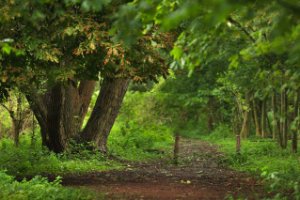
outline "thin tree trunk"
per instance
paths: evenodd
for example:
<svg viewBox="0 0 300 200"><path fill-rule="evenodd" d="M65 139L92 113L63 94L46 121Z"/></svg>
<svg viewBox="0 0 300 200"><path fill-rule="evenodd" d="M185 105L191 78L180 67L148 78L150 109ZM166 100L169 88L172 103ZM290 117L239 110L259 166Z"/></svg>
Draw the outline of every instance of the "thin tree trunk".
<svg viewBox="0 0 300 200"><path fill-rule="evenodd" d="M249 134L249 117L250 97L249 93L246 93L245 96L245 100L247 109L243 111L242 116L243 114L243 121L241 130L240 135L243 138L247 138Z"/></svg>
<svg viewBox="0 0 300 200"><path fill-rule="evenodd" d="M101 85L101 89L91 116L82 132L81 136L84 141L89 142L96 141L97 146L100 151L107 154L107 140L111 129L113 125L118 114L129 83L129 79L125 78L104 78L103 82Z"/></svg>
<svg viewBox="0 0 300 200"><path fill-rule="evenodd" d="M287 146L288 135L287 133L288 129L287 131L287 93L286 89L283 89L281 93L281 126L280 130L282 135L282 141L281 146L284 150Z"/></svg>
<svg viewBox="0 0 300 200"><path fill-rule="evenodd" d="M273 117L272 126L272 137L275 141L277 135L278 135L277 123L277 119L276 114L277 114L276 101L276 95L275 91L273 91L272 98L272 119Z"/></svg>
<svg viewBox="0 0 300 200"><path fill-rule="evenodd" d="M256 102L254 98L253 98L252 102L253 112L255 125L256 135L257 137L261 137L261 130L259 120L257 108Z"/></svg>
<svg viewBox="0 0 300 200"><path fill-rule="evenodd" d="M273 135L272 130L272 128L270 120L268 115L266 112L266 120L267 126L269 133L267 136L268 136L268 137Z"/></svg>
<svg viewBox="0 0 300 200"><path fill-rule="evenodd" d="M239 130L240 130L239 123L240 119L239 121L239 111L238 113L237 109L236 107L234 114L233 121L233 131L235 136L236 134L236 153L239 154L240 154L241 147L241 143L240 138L241 138Z"/></svg>
<svg viewBox="0 0 300 200"><path fill-rule="evenodd" d="M284 96L284 117L285 115L284 120L284 143L285 141L284 145L285 149L287 147L288 139L288 102L287 89L285 89Z"/></svg>
<svg viewBox="0 0 300 200"><path fill-rule="evenodd" d="M295 153L297 153L298 140L298 136L296 135L298 135L299 127L299 118L298 120L299 114L299 101L300 95L298 90L296 93L296 95L294 105L294 120L295 126L292 132L292 151Z"/></svg>
<svg viewBox="0 0 300 200"><path fill-rule="evenodd" d="M14 118L13 120L12 118L13 126L13 136L14 144L17 146L19 146L19 137L21 132L23 128L23 123L24 125L23 121L19 120Z"/></svg>
<svg viewBox="0 0 300 200"><path fill-rule="evenodd" d="M240 134L242 138L247 138L249 134L249 111L245 111L243 115L244 115L243 120L242 128Z"/></svg>
<svg viewBox="0 0 300 200"><path fill-rule="evenodd" d="M266 126L267 125L266 122L266 100L265 98L262 102L261 107L261 136L262 138L266 138L267 137Z"/></svg>
<svg viewBox="0 0 300 200"><path fill-rule="evenodd" d="M15 112L13 109L14 106L12 102L11 103L12 105L7 107L5 104L1 104L9 113L12 123L12 137L14 141L14 143L17 147L19 144L19 138L21 131L22 133L23 128L26 118L29 113L29 110L23 110L22 107L22 97L20 92L17 97L16 108Z"/></svg>
<svg viewBox="0 0 300 200"><path fill-rule="evenodd" d="M87 80L81 82L78 89L79 95L79 103L80 101L79 109L77 125L77 130L81 130L85 116L86 116L88 110L92 97L96 85L96 81L93 81Z"/></svg>
<svg viewBox="0 0 300 200"><path fill-rule="evenodd" d="M35 120L34 113L32 113L32 127L31 142L31 146L34 146L36 141L35 128Z"/></svg>

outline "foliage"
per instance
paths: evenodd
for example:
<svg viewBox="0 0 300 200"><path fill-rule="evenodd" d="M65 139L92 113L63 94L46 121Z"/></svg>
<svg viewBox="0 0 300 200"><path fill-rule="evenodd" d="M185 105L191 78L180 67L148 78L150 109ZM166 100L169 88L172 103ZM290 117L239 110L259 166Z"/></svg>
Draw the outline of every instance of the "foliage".
<svg viewBox="0 0 300 200"><path fill-rule="evenodd" d="M14 180L14 177L11 176L0 170L0 199L23 200L43 200L41 199L48 200L65 200L69 199L80 200L89 200L94 199L91 193L81 191L73 189L63 188L60 184L62 178L58 177L52 182L48 182L48 179L37 176L32 179L28 181L24 180L20 182Z"/></svg>
<svg viewBox="0 0 300 200"><path fill-rule="evenodd" d="M129 92L126 96L119 116L114 126L108 142L109 148L112 154L120 156L126 159L135 160L140 160L165 156L169 155L170 148L173 141L172 130L164 124L165 119L153 111L158 107L156 96L151 93ZM140 99L137 104L136 99Z"/></svg>
<svg viewBox="0 0 300 200"><path fill-rule="evenodd" d="M23 91L29 90L34 86L38 89L43 90L53 83L60 81L73 80L97 79L100 72L102 77L127 77L139 82L144 82L148 80L156 80L160 74L166 77L168 68L165 62L167 58L166 50L170 48L171 43L168 35L164 34L153 34L152 30L142 36L139 41L134 47L129 49L121 42L115 42L112 38L113 34L110 30L113 22L112 15L119 7L127 2L126 0L122 1L117 0L93 1L89 0L75 1L71 0L61 1L40 1L38 2L30 0L22 1L11 1L7 0L0 3L0 22L1 26L0 31L0 75L0 81L1 95L7 96L9 88L20 87Z"/></svg>
<svg viewBox="0 0 300 200"><path fill-rule="evenodd" d="M43 175L54 174L58 174L62 175L68 173L81 173L95 171L102 171L104 170L121 168L121 165L113 161L106 160L98 153L83 151L79 152L67 153L61 155L57 155L47 150L42 148L40 138L32 144L31 138L25 135L21 137L20 145L16 147L11 139L2 139L0 145L0 170L6 170L8 174L20 176L30 176L38 174Z"/></svg>
<svg viewBox="0 0 300 200"><path fill-rule="evenodd" d="M286 148L289 137L293 139L293 152L297 151L297 135L299 135L300 71L300 5L298 0L257 1L207 0L137 0L133 1L121 0L72 0L56 1L9 0L0 2L0 100L8 96L8 89L18 87L24 92L29 88L44 89L59 81L74 80L75 85L81 80L103 77L126 77L145 85L138 87L132 83L130 89L135 90L127 94L124 104L109 139L110 153L127 159L136 160L168 155L174 134L189 137L199 137L206 134L205 139L218 143L227 156L222 162L239 170L261 174L273 192L292 189L295 198L299 198L298 177L300 176L298 154L293 155L287 150L281 150L274 141L268 138L278 139L282 148ZM108 166L108 161L96 153L75 145L65 155L55 155L45 150L40 150L40 144L25 142L18 148L12 146L11 141L3 140L0 146L0 168L7 169L9 174L56 173L64 173L70 171L85 171L116 167L114 163ZM245 137L252 136L251 140L242 140L241 154L235 154L235 142L232 137L238 134ZM171 73L170 79L160 80L160 75L165 78ZM275 198L289 198L278 194ZM253 138L254 132L261 138ZM151 85L159 80L158 85ZM284 184L289 188L281 188Z"/></svg>
<svg viewBox="0 0 300 200"><path fill-rule="evenodd" d="M234 137L234 135L232 131L228 125L224 124L221 124L219 125L208 135L206 137L211 140L219 139L223 139L232 138Z"/></svg>
<svg viewBox="0 0 300 200"><path fill-rule="evenodd" d="M287 179L285 175L277 172L269 172L267 168L262 174L262 178L268 183L267 188L270 193L274 193L275 195L271 199L279 200L280 199L288 199L292 198L295 199L299 199L300 197L299 183L299 179L293 180ZM296 175L298 174L293 174Z"/></svg>
<svg viewBox="0 0 300 200"><path fill-rule="evenodd" d="M220 146L220 150L225 153L224 159L220 161L223 165L228 165L234 169L250 173L261 177L268 191L274 194L273 199L288 199L292 198L295 199L299 198L299 190L298 186L300 181L299 176L300 174L298 154L296 155L291 154L288 150L281 150L271 139L264 139L264 140L255 138L250 140L243 140L241 144L241 153L236 155L235 146L235 140L231 138L216 137L212 138L210 136L203 138L217 144Z"/></svg>

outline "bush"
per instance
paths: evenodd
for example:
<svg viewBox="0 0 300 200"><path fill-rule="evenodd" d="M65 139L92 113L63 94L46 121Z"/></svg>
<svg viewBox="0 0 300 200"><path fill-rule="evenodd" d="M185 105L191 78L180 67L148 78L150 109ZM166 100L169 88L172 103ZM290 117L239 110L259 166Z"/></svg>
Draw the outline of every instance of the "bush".
<svg viewBox="0 0 300 200"><path fill-rule="evenodd" d="M168 151L172 145L173 141L173 137L170 131L171 130L164 126L152 125L145 125L140 126L136 123L132 122L129 127L120 126L120 121L113 128L112 133L110 134L108 143L111 153L122 157L126 159L133 160L155 158L153 157L161 156L160 153L164 153Z"/></svg>
<svg viewBox="0 0 300 200"><path fill-rule="evenodd" d="M211 139L209 140L219 145L221 150L226 154L220 162L240 171L248 172L262 177L266 184L267 190L273 195L270 199L300 199L300 190L299 185L300 181L299 154L291 154L291 151L287 149L283 150L279 148L275 141L268 139L242 140L241 143L241 154L236 154L235 149L235 145L236 141L233 139L228 138L224 139Z"/></svg>
<svg viewBox="0 0 300 200"><path fill-rule="evenodd" d="M71 149L64 154L57 155L43 148L42 147L40 138L38 138L36 142L32 144L28 136L25 135L20 138L20 144L17 148L11 139L4 139L0 140L0 170L6 170L7 173L11 175L20 176L45 175L52 174L79 173L84 172L101 171L109 169L114 169L123 167L119 163L105 159L100 153L86 150L84 151L75 152ZM82 147L75 146L74 149L77 150Z"/></svg>
<svg viewBox="0 0 300 200"><path fill-rule="evenodd" d="M19 200L70 200L68 199L77 200L90 200L94 198L90 193L68 188L64 188L60 185L61 180L58 176L54 182L48 182L46 178L43 178L39 176L35 177L28 181L24 180L20 182L14 180L12 176L8 175L2 171L0 171L0 199Z"/></svg>
<svg viewBox="0 0 300 200"><path fill-rule="evenodd" d="M261 176L264 180L267 184L268 183L266 188L269 193L273 194L273 197L268 199L278 200L291 199L295 199L299 200L300 198L300 191L299 182L300 184L299 174L295 173L291 173L289 174L295 176L293 179L289 178L284 174L279 172L271 172L266 166L261 174Z"/></svg>
<svg viewBox="0 0 300 200"><path fill-rule="evenodd" d="M49 172L53 171L53 168L60 168L60 163L58 159L55 154L48 151L44 149L41 149L41 147L38 143L31 145L25 136L23 137L18 148L14 145L12 140L8 139L2 139L0 143L0 169L5 169L9 174L16 175L31 174L38 173L42 171Z"/></svg>
<svg viewBox="0 0 300 200"><path fill-rule="evenodd" d="M233 138L234 136L234 135L231 129L228 125L222 124L219 125L214 129L212 133L207 136L209 138L207 139L214 140L220 139Z"/></svg>
<svg viewBox="0 0 300 200"><path fill-rule="evenodd" d="M124 159L133 160L141 160L155 158L163 155L163 152L167 152L171 147L173 142L173 136L172 129L166 125L166 118L157 112L160 108L158 103L157 96L152 93L128 92L126 95L122 108L118 117L109 136L108 145L110 152L115 155L123 157ZM137 104L136 99L140 99Z"/></svg>

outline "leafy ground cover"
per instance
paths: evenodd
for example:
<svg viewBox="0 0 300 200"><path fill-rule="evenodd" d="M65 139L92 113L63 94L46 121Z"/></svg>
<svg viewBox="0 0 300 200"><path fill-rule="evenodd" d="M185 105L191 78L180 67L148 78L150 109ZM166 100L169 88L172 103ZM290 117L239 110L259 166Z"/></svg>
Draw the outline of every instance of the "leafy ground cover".
<svg viewBox="0 0 300 200"><path fill-rule="evenodd" d="M300 170L299 166L300 162L299 158L300 154L298 153L292 153L290 149L286 149L284 150L280 149L276 143L270 139L265 139L251 138L246 140L242 140L241 145L241 150L240 154L236 154L235 146L236 142L230 133L228 129L215 129L217 130L210 135L201 138L205 140L218 145L221 152L224 152L224 158L220 160L224 165L229 166L233 169L240 171L249 173L256 176L262 180L267 190L273 199L300 199L300 193L299 187L300 179Z"/></svg>
<svg viewBox="0 0 300 200"><path fill-rule="evenodd" d="M89 150L80 145L71 145L71 148L63 154L56 154L47 150L42 148L40 137L32 138L27 134L21 137L19 146L15 146L11 139L4 138L0 140L0 199L24 200L39 199L58 199L62 200L67 199L83 200L104 198L102 192L97 192L96 197L94 192L82 190L66 188L61 185L61 176L67 179L69 177L88 176L92 174L104 173L104 171L110 171L123 170L126 165L122 162L111 159L97 152ZM143 130L141 135L141 130L135 126L124 135L119 127L121 123L117 123L112 132L109 145L111 155L120 159L116 160L128 160L133 162L140 161L153 160L170 156L172 137L169 133L159 136L155 135L155 129L149 130ZM28 177L32 178L27 181L22 177ZM48 177L52 180L50 182L44 177ZM19 181L16 182L15 175Z"/></svg>
<svg viewBox="0 0 300 200"><path fill-rule="evenodd" d="M50 182L45 178L38 176L28 181L24 180L20 182L16 181L13 176L8 175L4 172L0 170L0 199L19 200L33 200L31 199L40 200L52 200L56 199L65 200L71 199L76 200L90 200L95 199L95 196L91 193L87 191L77 190L69 188L65 188L60 184L62 179L58 177L54 182Z"/></svg>
<svg viewBox="0 0 300 200"><path fill-rule="evenodd" d="M41 175L47 175L51 174L56 175L61 175L69 173L80 173L97 171L101 171L111 169L117 169L122 167L121 163L107 159L98 153L86 151L82 151L79 153L75 153L55 154L46 150L47 149L42 149L39 141L33 144L30 142L28 137L23 137L19 146L17 147L13 144L12 140L8 139L2 139L0 143L0 169L5 170L8 174L20 177L28 176Z"/></svg>

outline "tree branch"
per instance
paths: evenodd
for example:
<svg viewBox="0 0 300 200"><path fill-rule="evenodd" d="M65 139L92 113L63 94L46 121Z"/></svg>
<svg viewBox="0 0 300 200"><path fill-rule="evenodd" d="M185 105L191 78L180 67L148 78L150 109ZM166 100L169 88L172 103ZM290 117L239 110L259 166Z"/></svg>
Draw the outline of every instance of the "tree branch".
<svg viewBox="0 0 300 200"><path fill-rule="evenodd" d="M10 110L5 104L1 103L0 104L4 109L8 111L9 114L12 119L15 119L14 111Z"/></svg>
<svg viewBox="0 0 300 200"><path fill-rule="evenodd" d="M256 42L256 41L246 29L246 28L242 26L239 22L235 20L230 16L228 17L228 21L234 25L238 28L243 32L244 32L247 37L254 43Z"/></svg>

